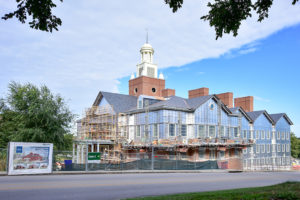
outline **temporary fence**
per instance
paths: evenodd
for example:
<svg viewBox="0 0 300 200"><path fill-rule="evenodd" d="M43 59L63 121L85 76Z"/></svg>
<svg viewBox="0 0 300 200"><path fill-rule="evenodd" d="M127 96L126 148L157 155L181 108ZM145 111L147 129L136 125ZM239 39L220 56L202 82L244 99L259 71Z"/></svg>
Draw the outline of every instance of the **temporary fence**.
<svg viewBox="0 0 300 200"><path fill-rule="evenodd" d="M145 153L126 153L121 156L119 160L113 160L105 157L106 155L101 156L101 159L96 163L91 163L86 159L84 159L88 162L80 163L76 163L76 157L72 158L72 152L55 152L54 155L53 171L91 171L104 170L108 171L121 170L196 170L227 169L231 169L242 170L242 159L237 157L220 159L200 159L193 156L186 156L182 158L175 155L169 155L167 156L154 153L153 155Z"/></svg>

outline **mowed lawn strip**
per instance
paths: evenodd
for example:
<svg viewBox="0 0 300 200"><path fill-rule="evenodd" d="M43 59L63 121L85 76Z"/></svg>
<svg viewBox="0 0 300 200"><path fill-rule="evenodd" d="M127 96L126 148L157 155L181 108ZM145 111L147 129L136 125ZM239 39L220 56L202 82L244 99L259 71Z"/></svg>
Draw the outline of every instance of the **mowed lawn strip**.
<svg viewBox="0 0 300 200"><path fill-rule="evenodd" d="M224 200L253 200L251 199L262 200L268 199L271 200L277 200L281 199L288 200L300 199L300 182L287 182L271 186L251 188L246 188L229 190L215 191L208 192L192 193L187 193L171 195L167 195L151 197L136 198L128 199L129 200L167 200L171 199L180 200L189 200L206 199L213 200L217 199Z"/></svg>

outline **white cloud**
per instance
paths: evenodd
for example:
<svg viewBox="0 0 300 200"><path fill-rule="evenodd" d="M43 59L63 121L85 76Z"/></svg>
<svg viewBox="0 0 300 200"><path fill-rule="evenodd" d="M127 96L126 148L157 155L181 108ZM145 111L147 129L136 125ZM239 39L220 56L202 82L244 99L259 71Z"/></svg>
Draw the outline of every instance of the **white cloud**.
<svg viewBox="0 0 300 200"><path fill-rule="evenodd" d="M300 22L299 4L292 6L290 2L285 0L275 1L270 13L270 18L261 23L257 23L257 18L250 19L242 24L237 38L227 35L216 41L214 29L208 26L208 22L201 21L199 17L207 13L207 1L197 0L190 0L184 1L183 8L176 13L172 13L168 6L162 1L145 0L141 1L137 0L127 1L120 0L110 1L89 0L89 1L74 0L61 3L58 2L55 14L63 19L63 25L59 31L52 34L32 30L26 25L21 24L15 20L2 21L0 29L0 58L1 62L0 83L0 94L6 90L6 85L10 80L29 81L38 84L44 83L56 92L63 94L70 102L71 108L78 113L85 107L91 105L99 90L112 91L118 92L118 79L129 75L136 70L136 65L139 61L139 49L145 41L145 29L149 28L149 40L155 50L154 60L161 69L170 66L178 66L205 58L218 57L233 49L236 49L246 44L254 43L259 39L263 38L283 28ZM0 0L0 15L12 10L16 4ZM247 52L254 51L255 47L250 45Z"/></svg>
<svg viewBox="0 0 300 200"><path fill-rule="evenodd" d="M256 96L254 96L254 99L259 101L266 102L270 102L270 100L262 97Z"/></svg>

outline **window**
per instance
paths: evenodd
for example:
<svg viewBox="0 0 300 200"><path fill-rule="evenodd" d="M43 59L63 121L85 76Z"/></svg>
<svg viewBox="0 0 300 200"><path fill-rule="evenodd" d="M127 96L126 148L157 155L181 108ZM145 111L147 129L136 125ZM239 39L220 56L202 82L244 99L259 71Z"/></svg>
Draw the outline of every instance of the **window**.
<svg viewBox="0 0 300 200"><path fill-rule="evenodd" d="M282 144L281 150L283 151L281 152L285 152L285 144Z"/></svg>
<svg viewBox="0 0 300 200"><path fill-rule="evenodd" d="M154 137L158 137L158 124L154 124L153 127L153 135Z"/></svg>
<svg viewBox="0 0 300 200"><path fill-rule="evenodd" d="M243 138L246 139L247 137L247 131L245 129L243 132Z"/></svg>
<svg viewBox="0 0 300 200"><path fill-rule="evenodd" d="M139 137L141 136L141 126L139 125L137 126L136 127L136 136Z"/></svg>
<svg viewBox="0 0 300 200"><path fill-rule="evenodd" d="M261 146L261 153L265 153L265 145L263 143Z"/></svg>
<svg viewBox="0 0 300 200"><path fill-rule="evenodd" d="M181 136L187 136L187 125L181 125Z"/></svg>
<svg viewBox="0 0 300 200"><path fill-rule="evenodd" d="M141 109L143 108L142 101L143 100L139 100L138 103L138 108Z"/></svg>
<svg viewBox="0 0 300 200"><path fill-rule="evenodd" d="M270 139L270 131L267 131L267 139Z"/></svg>
<svg viewBox="0 0 300 200"><path fill-rule="evenodd" d="M225 128L226 127L222 126L220 128L220 137L226 137Z"/></svg>
<svg viewBox="0 0 300 200"><path fill-rule="evenodd" d="M289 132L286 132L286 139L289 140Z"/></svg>
<svg viewBox="0 0 300 200"><path fill-rule="evenodd" d="M225 157L225 151L219 151L219 157L220 159L224 159Z"/></svg>
<svg viewBox="0 0 300 200"><path fill-rule="evenodd" d="M256 131L256 139L259 139L259 131Z"/></svg>
<svg viewBox="0 0 300 200"><path fill-rule="evenodd" d="M261 131L261 139L265 139L265 131Z"/></svg>
<svg viewBox="0 0 300 200"><path fill-rule="evenodd" d="M277 152L281 152L280 147L281 147L280 144L277 144Z"/></svg>
<svg viewBox="0 0 300 200"><path fill-rule="evenodd" d="M279 141L280 137L280 132L277 132L277 138Z"/></svg>
<svg viewBox="0 0 300 200"><path fill-rule="evenodd" d="M215 155L216 157L215 152L216 154L215 150L210 150L209 155L210 160L211 159L215 159Z"/></svg>
<svg viewBox="0 0 300 200"><path fill-rule="evenodd" d="M260 148L259 144L256 144L256 153L259 153L260 151L260 149L259 146Z"/></svg>
<svg viewBox="0 0 300 200"><path fill-rule="evenodd" d="M285 157L282 157L282 165L285 165Z"/></svg>
<svg viewBox="0 0 300 200"><path fill-rule="evenodd" d="M230 131L230 127L227 127L226 129L226 133L228 137L232 137L231 136L230 133L231 135Z"/></svg>
<svg viewBox="0 0 300 200"><path fill-rule="evenodd" d="M283 132L281 132L281 137L283 141L285 138L285 133Z"/></svg>
<svg viewBox="0 0 300 200"><path fill-rule="evenodd" d="M267 144L267 153L270 153L270 144Z"/></svg>
<svg viewBox="0 0 300 200"><path fill-rule="evenodd" d="M201 148L199 150L199 159L204 159L205 157L205 149Z"/></svg>
<svg viewBox="0 0 300 200"><path fill-rule="evenodd" d="M169 124L169 136L172 136L170 137L175 136L175 124Z"/></svg>
<svg viewBox="0 0 300 200"><path fill-rule="evenodd" d="M206 136L205 131L205 126L203 125L199 125L198 128L198 137L203 138L207 137Z"/></svg>
<svg viewBox="0 0 300 200"><path fill-rule="evenodd" d="M289 144L286 144L286 152L287 152L291 151L289 149Z"/></svg>
<svg viewBox="0 0 300 200"><path fill-rule="evenodd" d="M209 126L209 137L210 137L214 138L215 136L215 131L216 133L215 126Z"/></svg>
<svg viewBox="0 0 300 200"><path fill-rule="evenodd" d="M272 152L276 152L276 144L272 144Z"/></svg>
<svg viewBox="0 0 300 200"><path fill-rule="evenodd" d="M239 137L239 131L237 130L240 130L236 127L233 128L234 136L235 137Z"/></svg>

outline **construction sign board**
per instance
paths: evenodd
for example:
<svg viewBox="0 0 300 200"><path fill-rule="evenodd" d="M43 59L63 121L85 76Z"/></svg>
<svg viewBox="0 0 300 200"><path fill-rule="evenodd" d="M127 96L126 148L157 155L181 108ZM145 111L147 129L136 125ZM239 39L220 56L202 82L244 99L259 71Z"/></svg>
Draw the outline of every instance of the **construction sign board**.
<svg viewBox="0 0 300 200"><path fill-rule="evenodd" d="M89 152L88 155L88 163L100 163L101 157L101 156L100 152Z"/></svg>
<svg viewBox="0 0 300 200"><path fill-rule="evenodd" d="M37 174L52 173L52 162L53 148L53 144L47 143L36 143L14 142L10 142L8 152L9 152L8 165L8 175L29 174Z"/></svg>

